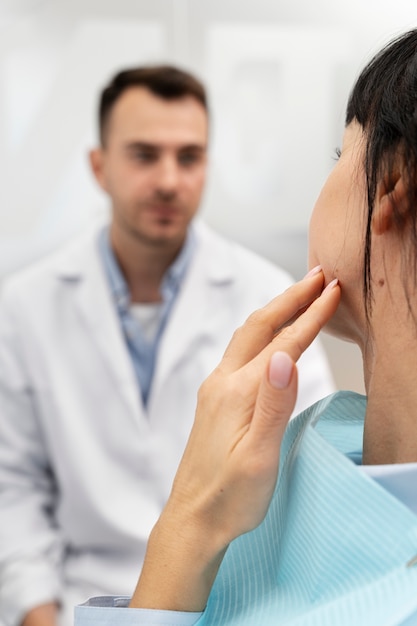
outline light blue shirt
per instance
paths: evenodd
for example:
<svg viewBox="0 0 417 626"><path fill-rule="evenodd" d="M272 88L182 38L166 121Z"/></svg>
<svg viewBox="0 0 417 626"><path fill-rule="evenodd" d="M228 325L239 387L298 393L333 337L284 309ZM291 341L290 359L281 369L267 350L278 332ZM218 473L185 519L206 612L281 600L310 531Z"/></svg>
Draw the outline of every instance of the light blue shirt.
<svg viewBox="0 0 417 626"><path fill-rule="evenodd" d="M147 403L153 378L160 340L188 268L191 263L195 247L195 236L193 230L190 228L185 242L179 254L164 275L161 286L162 303L157 333L152 341L147 340L138 321L132 314L130 310L131 300L129 290L110 243L109 234L109 229L107 225L99 234L98 246L105 272L115 304L124 336L134 367L144 407Z"/></svg>
<svg viewBox="0 0 417 626"><path fill-rule="evenodd" d="M380 484L355 464L361 456L366 398L347 392L339 392L318 403L290 422L281 449L279 479L267 516L258 528L232 542L224 559L203 614L118 608L77 607L75 625L152 626L258 626L372 626L417 625L417 619L417 516L397 496L395 487ZM416 480L400 481L401 491L407 491L407 502L416 500Z"/></svg>

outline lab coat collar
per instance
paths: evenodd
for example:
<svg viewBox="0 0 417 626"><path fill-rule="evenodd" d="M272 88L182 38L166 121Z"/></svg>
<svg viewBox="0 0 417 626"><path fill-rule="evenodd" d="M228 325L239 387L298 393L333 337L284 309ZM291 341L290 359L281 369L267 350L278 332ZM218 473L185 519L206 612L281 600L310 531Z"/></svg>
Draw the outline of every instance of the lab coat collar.
<svg viewBox="0 0 417 626"><path fill-rule="evenodd" d="M237 274L237 270L231 254L230 241L225 239L218 233L216 233L206 224L197 217L192 224L192 229L199 248L199 254L204 260L204 270L207 280L214 284L230 283L235 280Z"/></svg>
<svg viewBox="0 0 417 626"><path fill-rule="evenodd" d="M55 274L58 280L72 282L77 282L97 271L97 264L93 262L98 256L97 240L100 232L106 225L105 221L99 220L84 230L57 253L54 267Z"/></svg>
<svg viewBox="0 0 417 626"><path fill-rule="evenodd" d="M66 289L72 291L74 301L80 315L80 322L88 325L88 334L103 354L104 361L111 370L114 381L125 401L133 419L137 420L138 413L141 409L141 401L132 362L126 349L125 343L117 312L112 297L98 251L98 235L104 225L100 224L88 230L75 240L60 254L56 264L56 277Z"/></svg>

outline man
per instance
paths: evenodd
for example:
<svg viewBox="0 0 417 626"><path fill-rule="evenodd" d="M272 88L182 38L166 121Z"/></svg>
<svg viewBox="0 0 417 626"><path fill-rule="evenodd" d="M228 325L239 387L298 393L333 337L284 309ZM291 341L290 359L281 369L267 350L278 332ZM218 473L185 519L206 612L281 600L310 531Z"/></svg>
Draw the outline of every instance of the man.
<svg viewBox="0 0 417 626"><path fill-rule="evenodd" d="M237 245L225 240L194 219L200 203L207 165L208 115L205 88L193 76L171 67L147 67L120 72L102 93L99 116L100 146L89 155L97 182L108 193L111 204L111 223L87 233L60 252L13 277L4 286L0 308L0 623L9 626L51 626L72 624L72 607L90 596L112 592L128 594L133 590L149 533L169 493L171 483L191 426L198 386L219 361L231 335L253 309L258 308L292 282L284 272ZM334 390L321 349L316 344L300 364L300 409Z"/></svg>

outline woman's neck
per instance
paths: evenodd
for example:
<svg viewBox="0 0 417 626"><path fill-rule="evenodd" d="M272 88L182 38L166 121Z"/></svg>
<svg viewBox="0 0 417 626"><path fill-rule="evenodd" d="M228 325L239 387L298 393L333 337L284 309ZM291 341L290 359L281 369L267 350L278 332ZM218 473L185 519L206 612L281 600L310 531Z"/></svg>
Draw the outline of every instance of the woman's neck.
<svg viewBox="0 0 417 626"><path fill-rule="evenodd" d="M397 330L390 334L386 327L385 339L379 349L373 348L372 354L365 359L366 384L368 399L363 442L363 464L386 464L412 462L417 462L417 386L416 382L417 362L417 340L410 340L410 335Z"/></svg>

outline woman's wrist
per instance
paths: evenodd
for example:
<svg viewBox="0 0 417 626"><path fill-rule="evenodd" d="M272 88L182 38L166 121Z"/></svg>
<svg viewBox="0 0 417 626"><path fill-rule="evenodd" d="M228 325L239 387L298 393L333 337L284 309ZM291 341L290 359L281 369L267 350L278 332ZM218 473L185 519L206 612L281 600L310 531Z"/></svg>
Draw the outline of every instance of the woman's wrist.
<svg viewBox="0 0 417 626"><path fill-rule="evenodd" d="M144 565L134 594L130 606L136 608L145 608L191 612L203 611L222 560L226 550L213 536L206 524L201 524L195 520L185 519L183 514L180 521L176 515L171 516L169 512L164 512L152 531L148 543Z"/></svg>
<svg viewBox="0 0 417 626"><path fill-rule="evenodd" d="M57 626L58 620L58 606L55 602L51 602L43 605L38 606L30 610L26 615L22 622L21 626Z"/></svg>

